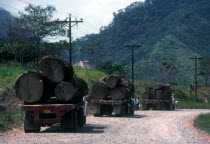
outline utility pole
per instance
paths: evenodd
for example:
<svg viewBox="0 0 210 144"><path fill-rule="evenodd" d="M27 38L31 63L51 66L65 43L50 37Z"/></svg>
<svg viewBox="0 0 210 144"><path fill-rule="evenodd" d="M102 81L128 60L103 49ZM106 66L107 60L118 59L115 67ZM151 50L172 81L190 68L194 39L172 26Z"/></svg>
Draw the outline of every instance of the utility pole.
<svg viewBox="0 0 210 144"><path fill-rule="evenodd" d="M134 48L142 47L142 45L124 45L124 47L132 48L132 83L134 87Z"/></svg>
<svg viewBox="0 0 210 144"><path fill-rule="evenodd" d="M202 57L197 57L195 54L195 57L191 57L188 59L194 59L195 61L195 77L194 75L195 81L195 93L196 103L197 101L197 60L202 59Z"/></svg>
<svg viewBox="0 0 210 144"><path fill-rule="evenodd" d="M58 21L61 23L68 23L69 25L69 30L67 35L69 36L69 63L71 67L72 63L72 42L71 31L71 27L72 27L78 24L78 23L82 23L83 21L83 19L79 20L80 21L76 20L72 21L71 18L71 14L69 14L69 20L67 21ZM71 24L74 23L73 25Z"/></svg>

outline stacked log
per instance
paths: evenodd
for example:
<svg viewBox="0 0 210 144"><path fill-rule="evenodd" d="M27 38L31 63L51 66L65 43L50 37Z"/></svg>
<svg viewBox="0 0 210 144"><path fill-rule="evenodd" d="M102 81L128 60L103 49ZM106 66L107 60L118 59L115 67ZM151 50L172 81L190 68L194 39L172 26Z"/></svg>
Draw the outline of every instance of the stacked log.
<svg viewBox="0 0 210 144"><path fill-rule="evenodd" d="M43 58L39 61L37 72L27 72L23 74L18 77L15 84L15 88L16 96L21 100L27 103L45 102L51 98L52 97L56 97L58 102L71 103L78 103L82 101L83 100L83 96L87 95L88 91L88 87L86 82L82 79L78 77L74 76L74 74L73 67L71 66L66 62L56 57L52 56L47 56Z"/></svg>
<svg viewBox="0 0 210 144"><path fill-rule="evenodd" d="M162 85L164 84L155 84L157 85L152 85L145 88L145 92L143 94L142 98L145 99L159 99L163 100L170 99L172 93L171 89L170 84Z"/></svg>
<svg viewBox="0 0 210 144"><path fill-rule="evenodd" d="M124 78L122 78L118 75L114 74L113 75L109 75L100 79L100 81L94 84L92 88L92 95L94 99L107 99L118 100L127 99L133 95L134 91L134 89L132 83L128 80Z"/></svg>

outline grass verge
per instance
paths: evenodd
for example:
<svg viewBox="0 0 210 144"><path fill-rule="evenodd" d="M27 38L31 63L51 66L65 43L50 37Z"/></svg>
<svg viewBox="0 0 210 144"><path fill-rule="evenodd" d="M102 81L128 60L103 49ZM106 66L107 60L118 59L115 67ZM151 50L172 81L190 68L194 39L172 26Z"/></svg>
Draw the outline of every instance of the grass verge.
<svg viewBox="0 0 210 144"><path fill-rule="evenodd" d="M201 114L203 115L199 115L194 121L194 126L201 130L206 131L209 135L210 133L210 114Z"/></svg>
<svg viewBox="0 0 210 144"><path fill-rule="evenodd" d="M8 112L0 112L0 132L4 132L8 130L12 130L12 129L20 127L20 124L23 123L23 111L19 110L14 110L16 111Z"/></svg>

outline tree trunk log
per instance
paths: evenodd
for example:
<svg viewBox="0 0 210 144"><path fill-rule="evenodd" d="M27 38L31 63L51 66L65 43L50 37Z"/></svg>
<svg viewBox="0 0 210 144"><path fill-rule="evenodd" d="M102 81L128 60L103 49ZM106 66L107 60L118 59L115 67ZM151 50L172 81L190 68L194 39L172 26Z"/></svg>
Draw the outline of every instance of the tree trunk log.
<svg viewBox="0 0 210 144"><path fill-rule="evenodd" d="M92 94L91 94L94 98L95 99L103 99L107 97L108 95L109 94L107 85L103 82L98 82L94 84L92 88Z"/></svg>
<svg viewBox="0 0 210 144"><path fill-rule="evenodd" d="M72 83L68 82L60 82L56 87L54 91L55 95L56 96L58 100L65 102L72 100L74 95L76 91L76 90Z"/></svg>
<svg viewBox="0 0 210 144"><path fill-rule="evenodd" d="M121 82L121 77L119 75L113 74L111 75L109 75L106 80L106 83L109 88L115 88L119 86Z"/></svg>
<svg viewBox="0 0 210 144"><path fill-rule="evenodd" d="M68 66L70 65L66 62L56 57L52 56L47 56L43 58L42 58L39 63L38 66L38 73L44 77L45 77L49 80L55 83L58 83L64 81L68 81L72 80L74 72L72 66Z"/></svg>
<svg viewBox="0 0 210 144"><path fill-rule="evenodd" d="M39 101L42 97L44 89L44 83L43 79L39 74L32 72L28 72L23 74L18 77L16 82L15 85L15 92L17 97L19 97L19 99L24 101L26 102L30 102L30 103Z"/></svg>
<svg viewBox="0 0 210 144"><path fill-rule="evenodd" d="M83 97L88 94L88 86L86 82L82 79L78 77L74 77L73 80L72 84L73 84L76 89L76 91L73 97L72 102L73 103L78 103L83 101Z"/></svg>
<svg viewBox="0 0 210 144"><path fill-rule="evenodd" d="M130 93L128 89L124 87L120 87L112 89L109 91L109 95L112 100L118 100L127 99L129 97L129 93Z"/></svg>

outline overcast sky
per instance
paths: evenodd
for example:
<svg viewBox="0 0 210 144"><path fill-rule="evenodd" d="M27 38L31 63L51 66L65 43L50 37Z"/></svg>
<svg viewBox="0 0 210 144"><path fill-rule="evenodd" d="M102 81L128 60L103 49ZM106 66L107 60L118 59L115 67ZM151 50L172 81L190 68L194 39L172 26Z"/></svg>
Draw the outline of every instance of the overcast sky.
<svg viewBox="0 0 210 144"><path fill-rule="evenodd" d="M112 21L113 17L113 12L117 12L117 11L126 7L132 3L136 1L144 1L142 0L0 0L0 7L2 7L9 11L13 14L17 15L18 10L24 10L24 7L28 5L27 3L30 3L36 5L42 5L43 7L47 5L54 5L59 13L55 13L55 17L62 19L68 17L68 13L72 13L72 20L74 20L77 16L77 19L83 18L84 22L79 24L78 26L74 27L72 31L73 39L83 36L86 34L94 33L98 33L99 29L103 26L106 26Z"/></svg>

